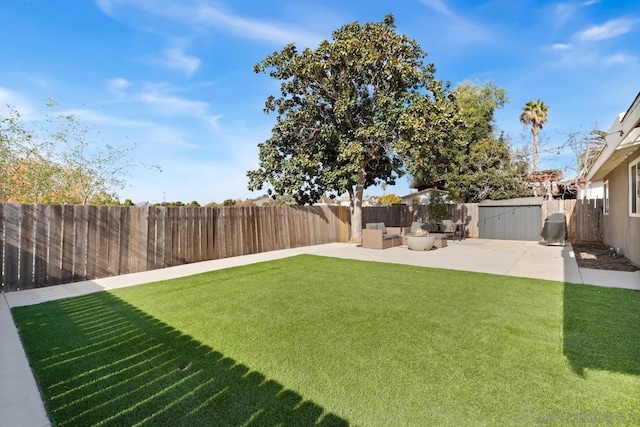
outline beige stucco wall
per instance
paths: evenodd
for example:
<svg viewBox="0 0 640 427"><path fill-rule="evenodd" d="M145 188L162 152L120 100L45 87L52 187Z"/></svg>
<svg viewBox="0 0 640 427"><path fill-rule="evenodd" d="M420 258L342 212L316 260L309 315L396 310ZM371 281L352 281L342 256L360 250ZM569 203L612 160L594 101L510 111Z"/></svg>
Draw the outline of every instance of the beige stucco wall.
<svg viewBox="0 0 640 427"><path fill-rule="evenodd" d="M640 156L640 149L638 149L621 164L610 173L605 179L609 181L610 197L609 214L604 216L604 243L611 247L619 248L623 250L624 255L636 265L640 266L640 217L629 217L629 164Z"/></svg>

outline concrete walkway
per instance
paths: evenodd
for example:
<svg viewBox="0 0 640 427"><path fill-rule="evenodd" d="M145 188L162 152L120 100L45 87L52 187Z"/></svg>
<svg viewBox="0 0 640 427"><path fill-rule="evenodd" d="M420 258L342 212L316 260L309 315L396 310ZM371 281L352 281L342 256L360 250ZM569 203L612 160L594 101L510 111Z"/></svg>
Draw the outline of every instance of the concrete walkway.
<svg viewBox="0 0 640 427"><path fill-rule="evenodd" d="M300 254L309 254L333 257L441 268L545 279L565 282L640 290L640 272L620 272L584 269L578 268L571 246L546 246L533 242L470 239L461 241L450 241L447 247L426 252L411 251L403 246L382 250L364 249L354 244L331 244L284 250L197 263L146 272L37 289L5 293L0 301L0 424L18 427L50 426L36 383L29 366L10 312L10 308L113 289L185 276L220 269L283 258Z"/></svg>

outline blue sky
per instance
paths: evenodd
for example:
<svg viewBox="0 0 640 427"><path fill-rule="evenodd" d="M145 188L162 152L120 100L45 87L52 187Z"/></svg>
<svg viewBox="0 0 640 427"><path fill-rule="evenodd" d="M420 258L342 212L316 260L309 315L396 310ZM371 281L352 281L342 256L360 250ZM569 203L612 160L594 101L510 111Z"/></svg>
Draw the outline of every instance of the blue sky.
<svg viewBox="0 0 640 427"><path fill-rule="evenodd" d="M38 119L45 113L45 98L57 98L60 108L101 129L95 140L117 145L137 143L136 159L162 166L162 173L142 168L131 169L130 186L119 192L121 198L151 202L196 200L201 203L259 196L247 190L246 171L258 167L258 144L268 138L276 117L262 112L267 96L278 93L278 82L252 71L255 64L290 42L314 48L320 40L329 39L333 30L349 22L381 21L388 12L395 16L398 31L417 40L437 69L436 78L456 84L465 81L481 84L488 80L507 90L510 102L497 113L497 126L508 133L515 147L530 141L517 119L525 102L540 98L549 105L549 119L544 129L540 167L564 167L571 163L572 153L555 150L567 140L567 133L599 127L607 130L617 114L627 109L640 89L640 3L635 0L600 1L464 0L337 1L325 0L260 2L237 0L68 0L63 3L44 0L8 0L0 7L0 105L11 104L29 118ZM404 177L387 191L402 195L411 191ZM382 195L382 189L369 188L366 195Z"/></svg>

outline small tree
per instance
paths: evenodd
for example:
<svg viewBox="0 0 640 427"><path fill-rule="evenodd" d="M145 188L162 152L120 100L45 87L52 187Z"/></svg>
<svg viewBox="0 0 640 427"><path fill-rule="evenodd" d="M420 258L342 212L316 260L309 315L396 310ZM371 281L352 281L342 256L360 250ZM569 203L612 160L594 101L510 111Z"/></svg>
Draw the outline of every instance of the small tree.
<svg viewBox="0 0 640 427"><path fill-rule="evenodd" d="M432 220L440 221L446 218L449 208L449 204L447 199L440 191L435 191L431 193L429 204L429 209L431 216Z"/></svg>
<svg viewBox="0 0 640 427"><path fill-rule="evenodd" d="M606 145L606 132L599 130L596 123L591 131L587 132L582 131L569 133L567 139L566 145L570 147L575 156L575 162L569 168L574 170L577 178L584 177L587 173L599 155Z"/></svg>
<svg viewBox="0 0 640 427"><path fill-rule="evenodd" d="M469 152L460 168L460 172L456 174L452 173L447 176L447 188L454 199L466 202L476 203L488 198L496 200L526 196L528 192L526 185L526 162L517 159L517 155L513 153L506 141L502 138L497 139L490 137L472 144Z"/></svg>
<svg viewBox="0 0 640 427"><path fill-rule="evenodd" d="M531 172L537 171L538 164L539 150L538 143L538 135L540 131L547 122L548 114L548 106L541 100L539 99L534 101L529 101L524 107L519 119L525 128L530 126L532 138L532 155Z"/></svg>
<svg viewBox="0 0 640 427"><path fill-rule="evenodd" d="M380 205L385 206L402 203L402 199L398 196L396 194L390 193L391 194L386 194L378 198Z"/></svg>
<svg viewBox="0 0 640 427"><path fill-rule="evenodd" d="M138 166L160 168L131 161L129 156L135 150L136 146L118 147L107 144L99 144L93 139L97 134L94 129L70 114L48 115L43 123L26 123L18 111L10 107L8 115L0 118L0 169L2 173L0 180L0 201L26 203L119 204L115 191L124 188L127 184L131 169ZM55 101L50 100L47 105L50 109L56 107Z"/></svg>

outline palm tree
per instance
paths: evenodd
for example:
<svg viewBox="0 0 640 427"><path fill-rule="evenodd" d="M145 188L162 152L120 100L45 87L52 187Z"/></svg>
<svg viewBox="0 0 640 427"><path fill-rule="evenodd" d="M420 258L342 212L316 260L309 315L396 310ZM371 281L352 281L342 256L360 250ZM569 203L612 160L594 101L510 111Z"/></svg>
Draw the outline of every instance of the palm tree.
<svg viewBox="0 0 640 427"><path fill-rule="evenodd" d="M547 121L548 111L548 107L542 100L538 99L539 100L527 102L523 109L519 119L525 128L531 126L533 152L531 170L532 173L537 170L538 154L538 134L539 132Z"/></svg>

